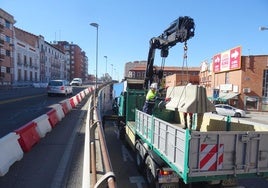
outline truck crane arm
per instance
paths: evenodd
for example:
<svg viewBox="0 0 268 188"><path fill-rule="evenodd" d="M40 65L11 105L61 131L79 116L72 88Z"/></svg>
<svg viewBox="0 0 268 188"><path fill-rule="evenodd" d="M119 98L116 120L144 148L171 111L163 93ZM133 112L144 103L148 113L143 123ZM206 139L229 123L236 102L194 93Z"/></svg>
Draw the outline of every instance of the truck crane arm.
<svg viewBox="0 0 268 188"><path fill-rule="evenodd" d="M186 41L194 36L195 27L194 20L187 16L183 16L185 17L180 17L171 23L170 27L167 28L161 35L157 37L153 37L150 41L150 46L148 55L147 64L145 75L144 86L145 89L148 89L150 84L153 82L154 71L153 68L154 64L155 50L160 48L161 52L161 57L164 58L168 56L169 48L173 47L175 45L179 42L181 43L186 42ZM163 75L163 73L159 73L159 78L161 79Z"/></svg>

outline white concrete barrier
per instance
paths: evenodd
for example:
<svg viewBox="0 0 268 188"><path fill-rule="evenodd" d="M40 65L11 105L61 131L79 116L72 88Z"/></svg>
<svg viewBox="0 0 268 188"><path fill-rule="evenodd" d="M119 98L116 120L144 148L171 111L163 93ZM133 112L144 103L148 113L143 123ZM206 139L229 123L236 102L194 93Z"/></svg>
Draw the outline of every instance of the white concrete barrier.
<svg viewBox="0 0 268 188"><path fill-rule="evenodd" d="M80 93L81 99L84 99L85 95L84 91L81 91Z"/></svg>
<svg viewBox="0 0 268 188"><path fill-rule="evenodd" d="M77 97L75 96L74 96L72 98L75 105L76 107L78 103Z"/></svg>
<svg viewBox="0 0 268 188"><path fill-rule="evenodd" d="M23 151L18 141L18 139L21 137L14 132L12 132L1 138L0 139L0 176L4 176L8 171L10 167L13 163L22 159L23 155Z"/></svg>
<svg viewBox="0 0 268 188"><path fill-rule="evenodd" d="M86 89L84 91L86 96L87 94L88 96L89 91L90 90Z"/></svg>
<svg viewBox="0 0 268 188"><path fill-rule="evenodd" d="M56 113L59 121L61 121L65 116L64 112L61 105L60 104L57 104L50 106L56 110Z"/></svg>
<svg viewBox="0 0 268 188"><path fill-rule="evenodd" d="M65 102L69 111L73 110L72 109L72 106L69 99L67 99L62 102Z"/></svg>
<svg viewBox="0 0 268 188"><path fill-rule="evenodd" d="M50 126L49 118L47 114L44 114L42 115L37 118L33 120L37 125L36 129L38 133L41 138L44 137L45 137L46 133L50 132L52 129L51 124Z"/></svg>

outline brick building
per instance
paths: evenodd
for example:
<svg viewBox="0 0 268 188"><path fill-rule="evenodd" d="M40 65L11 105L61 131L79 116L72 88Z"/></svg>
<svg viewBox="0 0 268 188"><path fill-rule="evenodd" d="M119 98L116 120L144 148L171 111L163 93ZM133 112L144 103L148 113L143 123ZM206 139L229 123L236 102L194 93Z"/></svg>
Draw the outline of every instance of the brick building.
<svg viewBox="0 0 268 188"><path fill-rule="evenodd" d="M69 71L68 79L71 80L74 78L82 78L83 82L84 81L88 79L88 59L85 52L77 45L66 41L57 41L54 45L64 50L65 53L67 57L68 73Z"/></svg>
<svg viewBox="0 0 268 188"><path fill-rule="evenodd" d="M217 102L224 102L228 103L233 106L249 111L268 111L268 55L253 55L249 56L241 56L241 66L236 69L232 70L213 72L213 64L208 65L207 63L203 63L200 73L200 84L207 88L207 95L211 98L215 100L214 94L218 92Z"/></svg>
<svg viewBox="0 0 268 188"><path fill-rule="evenodd" d="M165 66L163 69L163 73L164 83L161 83L165 86L163 87L168 86L183 85L186 83L199 84L199 76L200 68L198 67L190 67L184 68L186 67L181 67ZM129 78L139 79L144 80L145 76L145 72L147 64L143 61L145 63L132 63L135 65L128 69L128 73L127 74ZM162 67L154 66L154 71L157 73L161 68Z"/></svg>
<svg viewBox="0 0 268 188"><path fill-rule="evenodd" d="M0 8L0 87L3 86L8 86L12 84L13 80L13 73L14 69L12 57L13 57L13 43L14 33L13 26L15 23L14 17Z"/></svg>

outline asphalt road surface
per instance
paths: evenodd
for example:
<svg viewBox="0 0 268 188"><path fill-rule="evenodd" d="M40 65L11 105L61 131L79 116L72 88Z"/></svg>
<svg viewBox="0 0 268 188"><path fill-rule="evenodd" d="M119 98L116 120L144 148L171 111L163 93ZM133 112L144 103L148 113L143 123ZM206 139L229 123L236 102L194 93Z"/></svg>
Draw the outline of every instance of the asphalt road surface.
<svg viewBox="0 0 268 188"><path fill-rule="evenodd" d="M0 187L7 188L59 188L63 187L74 188L80 188L82 184L83 155L84 153L85 115L87 108L86 100L85 100L75 108L65 117L58 123L56 127L37 143L28 153L24 153L22 160L13 164L6 175L0 178ZM105 126L105 131L106 141L113 169L116 176L117 188L146 188L147 186L144 177L137 171L135 163L135 154L118 136L118 131L113 122L107 122ZM27 103L26 107L34 107L34 110L28 109L25 114L37 116L36 112L40 109L39 113L46 111L48 106L65 98L48 98L44 94L41 99L36 96L37 100L30 98L33 102L32 106ZM7 110L14 117L9 120L18 120L17 127L21 121L19 118L24 116L28 118L24 113L15 116L16 113L10 109L2 101L12 100L12 98L23 98L30 95L22 92L1 93L0 102L4 107L0 109L1 119L5 118L1 115ZM264 179L244 179L239 181L239 187L252 188L261 188L268 187L268 182ZM249 113L246 119L254 121L261 121L258 123L264 123L268 119L266 113ZM19 109L18 113L23 109L18 106L25 104L17 101L11 105L15 109ZM9 125L7 132L16 128ZM0 133L4 126L0 121ZM35 93L30 96L42 94L34 90ZM193 187L201 187L201 185L194 185ZM48 99L45 104L43 99ZM41 106L46 108L41 108Z"/></svg>

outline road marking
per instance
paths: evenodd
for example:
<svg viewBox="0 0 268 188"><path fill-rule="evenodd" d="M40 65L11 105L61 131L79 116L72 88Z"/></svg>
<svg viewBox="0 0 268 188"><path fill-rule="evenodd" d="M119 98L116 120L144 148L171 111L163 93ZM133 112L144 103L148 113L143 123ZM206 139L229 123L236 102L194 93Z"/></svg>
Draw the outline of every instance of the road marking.
<svg viewBox="0 0 268 188"><path fill-rule="evenodd" d="M3 104L15 102L23 100L32 98L42 96L47 94L38 94L40 95L29 96L18 98L12 99L1 101L0 100L0 104Z"/></svg>
<svg viewBox="0 0 268 188"><path fill-rule="evenodd" d="M121 148L124 162L127 162L129 158L129 161L134 161L134 160L124 145L122 145Z"/></svg>
<svg viewBox="0 0 268 188"><path fill-rule="evenodd" d="M133 177L129 177L129 181L132 183L135 183L137 186L137 188L142 188L142 184L146 182L145 181L143 177L141 176L131 176Z"/></svg>

